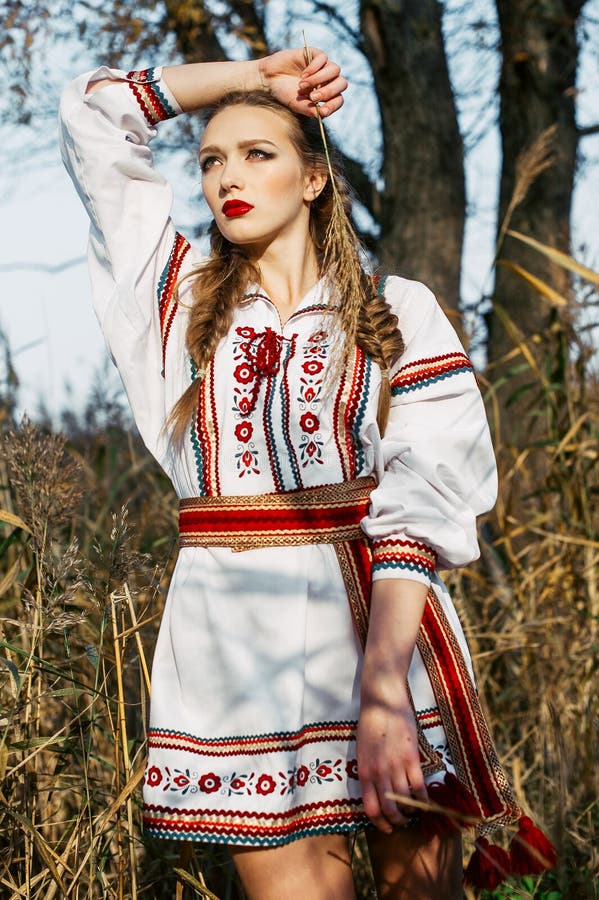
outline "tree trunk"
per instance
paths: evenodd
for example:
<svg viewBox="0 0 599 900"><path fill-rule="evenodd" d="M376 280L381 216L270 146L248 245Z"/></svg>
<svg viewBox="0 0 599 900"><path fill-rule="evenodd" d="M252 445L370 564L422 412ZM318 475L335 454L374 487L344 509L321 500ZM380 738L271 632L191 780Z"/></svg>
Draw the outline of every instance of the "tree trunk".
<svg viewBox="0 0 599 900"><path fill-rule="evenodd" d="M553 143L554 163L536 178L511 216L510 228L569 252L570 242L570 215L577 146L575 118L575 84L578 54L575 20L583 5L583 0L497 0L503 56L500 84L500 124L503 153L498 220L501 226L516 186L516 165L519 154L550 126L557 126ZM529 346L545 367L556 360L557 349L549 336L558 313L517 275L501 266L497 268L495 298L524 339L539 335ZM571 292L568 273L508 235L501 249L501 256L523 267L549 283L567 298ZM522 399L514 402L510 422L519 421L523 426L522 443L540 434L541 421L531 422L526 413L534 394L523 394L522 389L533 376L523 373L509 378L500 395L504 403L519 391ZM514 347L514 339L509 335L496 312L489 316L489 360L493 364L492 377L505 376L513 363L501 361Z"/></svg>
<svg viewBox="0 0 599 900"><path fill-rule="evenodd" d="M458 127L456 109L448 72L441 26L442 9L437 0L361 0L361 21L364 49L371 65L382 118L384 149L383 169L384 189L380 219L381 235L378 249L381 270L398 273L425 282L434 291L445 308L455 311L454 325L458 320L460 274L465 210L465 196L462 141Z"/></svg>

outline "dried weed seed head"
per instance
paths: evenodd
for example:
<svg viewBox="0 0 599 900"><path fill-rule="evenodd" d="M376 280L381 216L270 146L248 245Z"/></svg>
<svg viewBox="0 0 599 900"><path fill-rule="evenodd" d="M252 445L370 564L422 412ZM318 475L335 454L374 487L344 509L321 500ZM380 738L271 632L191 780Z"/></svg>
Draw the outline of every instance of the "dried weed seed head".
<svg viewBox="0 0 599 900"><path fill-rule="evenodd" d="M96 542L93 546L96 556L96 567L104 582L104 590L106 595L115 590L120 590L125 582L129 582L137 572L142 572L146 574L151 558L148 554L140 553L133 549L134 528L128 519L128 508L124 504L118 513L112 513L112 528L110 533L109 542L105 545Z"/></svg>
<svg viewBox="0 0 599 900"><path fill-rule="evenodd" d="M44 610L43 625L44 631L62 632L85 621L87 614L83 608L93 589L86 570L87 565L79 554L79 544L77 539L73 537L63 553L58 544L53 542L46 547L46 552L40 557L41 591L33 591L27 588L23 590L22 599L26 610L31 613L38 607Z"/></svg>
<svg viewBox="0 0 599 900"><path fill-rule="evenodd" d="M77 508L82 495L82 468L65 449L65 440L62 436L45 433L24 418L19 428L8 431L0 436L2 456L8 468L9 485L18 513L31 529L34 550L39 554L43 552L49 537L73 515Z"/></svg>

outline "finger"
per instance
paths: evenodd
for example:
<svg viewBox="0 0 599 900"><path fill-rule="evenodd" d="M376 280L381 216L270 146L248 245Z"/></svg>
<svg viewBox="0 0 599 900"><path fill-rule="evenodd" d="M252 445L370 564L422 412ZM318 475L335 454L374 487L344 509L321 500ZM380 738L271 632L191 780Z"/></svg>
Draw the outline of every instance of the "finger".
<svg viewBox="0 0 599 900"><path fill-rule="evenodd" d="M426 802L429 798L421 767L419 762L415 765L406 767L406 772L410 787L410 792L415 798Z"/></svg>
<svg viewBox="0 0 599 900"><path fill-rule="evenodd" d="M326 118L339 109L340 109L344 102L343 97L336 97L325 104L321 103L314 104L314 110L313 115L318 116L322 118Z"/></svg>
<svg viewBox="0 0 599 900"><path fill-rule="evenodd" d="M389 834L393 832L393 827L382 813L378 792L372 782L367 782L362 784L362 800L365 812L372 823L381 831Z"/></svg>
<svg viewBox="0 0 599 900"><path fill-rule="evenodd" d="M329 83L321 85L309 92L309 96L312 101L319 101L326 102L340 95L347 88L348 84L347 80L340 76Z"/></svg>
<svg viewBox="0 0 599 900"><path fill-rule="evenodd" d="M337 79L340 75L341 69L337 64L327 60L325 64L316 72L310 75L302 74L299 84L301 89L305 91L313 89L329 83Z"/></svg>
<svg viewBox="0 0 599 900"><path fill-rule="evenodd" d="M410 812L399 806L397 802L392 795L396 792L389 788L383 794L381 801L381 811L386 820L394 827L405 827L409 822Z"/></svg>
<svg viewBox="0 0 599 900"><path fill-rule="evenodd" d="M338 100L333 100L325 105L320 105L315 113L324 119L329 116L336 111L342 106L344 102L342 98L338 98Z"/></svg>
<svg viewBox="0 0 599 900"><path fill-rule="evenodd" d="M405 825L413 812L406 801L398 801L398 797L404 798L410 796L410 790L406 774L397 764L391 765L389 771L390 779L388 793L395 796L386 798L386 802L394 806L392 822L396 825ZM387 816L387 807L385 806L383 810Z"/></svg>
<svg viewBox="0 0 599 900"><path fill-rule="evenodd" d="M327 55L319 48L311 47L309 49L311 60L309 63L306 51L304 48L304 57L306 61L306 65L302 73L302 77L309 77L318 72L326 63L328 59Z"/></svg>
<svg viewBox="0 0 599 900"><path fill-rule="evenodd" d="M295 100L290 102L289 107L295 112L308 116L326 118L336 111L342 106L344 102L342 97L334 98L326 104L318 103L313 103L301 97Z"/></svg>

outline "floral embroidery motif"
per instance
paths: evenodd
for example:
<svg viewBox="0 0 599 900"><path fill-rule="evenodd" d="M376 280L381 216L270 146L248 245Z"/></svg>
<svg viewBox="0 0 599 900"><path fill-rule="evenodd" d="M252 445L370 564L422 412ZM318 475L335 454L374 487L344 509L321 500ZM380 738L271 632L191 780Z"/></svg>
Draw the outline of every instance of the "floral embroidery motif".
<svg viewBox="0 0 599 900"><path fill-rule="evenodd" d="M269 794L273 792L276 786L276 782L269 774L264 774L260 776L256 785L256 790L258 794L265 795Z"/></svg>
<svg viewBox="0 0 599 900"><path fill-rule="evenodd" d="M262 332L256 332L252 326L240 326L235 329L236 336L233 342L233 359L236 364L233 373L236 384L234 388L233 411L236 417L243 420L236 425L234 433L239 442L235 455L239 478L249 474L261 474L261 468L258 449L252 440L254 425L251 418L256 408L263 380L266 380L263 414L265 437L275 483L282 483L281 473L278 469L276 457L272 459L274 445L272 433L271 408L275 395L275 383L278 373L285 369L294 352L296 335L288 339L268 327ZM285 422L282 430L287 431Z"/></svg>
<svg viewBox="0 0 599 900"><path fill-rule="evenodd" d="M278 771L276 775L265 772L240 773L236 771L221 776L211 771L205 773L200 776L198 772L187 769L170 769L167 765L163 769L153 764L147 771L145 782L148 787L158 788L162 785L161 790L184 794L202 792L206 794L219 793L223 795L249 795L256 794L265 797L273 793L278 788L281 795L304 788L307 784L318 785L348 779L358 780L357 759L353 758L344 762L340 757L335 760L316 758L307 765L303 764L286 772Z"/></svg>
<svg viewBox="0 0 599 900"><path fill-rule="evenodd" d="M346 762L345 770L347 777L353 779L359 779L357 763L357 759L351 759Z"/></svg>
<svg viewBox="0 0 599 900"><path fill-rule="evenodd" d="M309 778L309 771L307 767L302 765L297 769L296 776L296 781L297 785L301 787L305 785Z"/></svg>
<svg viewBox="0 0 599 900"><path fill-rule="evenodd" d="M445 742L441 742L436 744L433 748L439 755L446 766L453 768L453 762L450 750L448 744Z"/></svg>
<svg viewBox="0 0 599 900"><path fill-rule="evenodd" d="M240 422L235 428L235 435L240 442L247 443L251 439L253 432L253 425L249 422Z"/></svg>
<svg viewBox="0 0 599 900"><path fill-rule="evenodd" d="M300 448L300 454L301 464L303 468L311 464L324 464L323 441L318 431L320 427L320 421L317 414L321 400L321 394L323 382L323 374L329 343L326 331L319 330L311 334L307 340L303 350L305 359L301 366L304 375L300 377L299 395L297 399L301 413L299 421L300 427L304 433L301 437Z"/></svg>
<svg viewBox="0 0 599 900"><path fill-rule="evenodd" d="M236 367L234 374L236 380L243 384L248 384L253 382L255 377L255 373L246 362L244 362Z"/></svg>
<svg viewBox="0 0 599 900"><path fill-rule="evenodd" d="M233 399L233 411L236 417L244 419L235 426L234 433L239 442L235 455L237 469L240 478L250 474L260 474L259 456L256 444L251 440L254 432L254 425L247 417L251 415L254 410L256 397L255 384L256 380L256 372L248 358L252 341L257 337L254 328L245 326L236 328L237 337L234 341L233 359L237 364L233 373L236 383Z"/></svg>
<svg viewBox="0 0 599 900"><path fill-rule="evenodd" d="M180 792L184 796L187 792L194 793L198 793L198 786L197 782L198 774L195 770L191 773L189 769L182 770L178 769L171 770L168 766L164 766L164 771L165 775L162 790L165 791ZM148 775L146 782L149 786L158 786L163 780L162 774L158 767L153 766ZM154 769L153 778L155 784L151 784L150 777Z"/></svg>
<svg viewBox="0 0 599 900"><path fill-rule="evenodd" d="M240 478L247 474L251 473L256 474L260 474L260 470L258 467L258 453L253 444L251 444L247 449L241 450L235 454L236 463Z"/></svg>
<svg viewBox="0 0 599 900"><path fill-rule="evenodd" d="M149 768L146 778L146 783L151 787L157 787L162 781L162 775L159 768L157 766L153 766Z"/></svg>
<svg viewBox="0 0 599 900"><path fill-rule="evenodd" d="M306 433L311 434L318 430L320 423L317 417L313 413L309 412L303 414L300 419L300 424L302 428Z"/></svg>
<svg viewBox="0 0 599 900"><path fill-rule="evenodd" d="M221 786L221 778L213 773L211 772L204 775L199 779L198 784L201 790L206 793L212 793L218 790Z"/></svg>
<svg viewBox="0 0 599 900"><path fill-rule="evenodd" d="M343 776L341 773L341 767L342 761L340 758L333 762L329 760L320 761L318 758L310 764L310 768L313 772L310 778L311 783L316 782L320 785L324 782L343 781Z"/></svg>
<svg viewBox="0 0 599 900"><path fill-rule="evenodd" d="M311 360L306 361L302 366L303 371L308 375L313 376L320 374L324 367L322 362L314 359L309 359Z"/></svg>

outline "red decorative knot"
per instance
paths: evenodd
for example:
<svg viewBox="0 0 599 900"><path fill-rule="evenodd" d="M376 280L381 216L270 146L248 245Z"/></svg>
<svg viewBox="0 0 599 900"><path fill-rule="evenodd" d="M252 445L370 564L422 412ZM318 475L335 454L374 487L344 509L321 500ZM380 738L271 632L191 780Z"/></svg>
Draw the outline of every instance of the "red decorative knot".
<svg viewBox="0 0 599 900"><path fill-rule="evenodd" d="M249 400L244 409L240 410L242 415L249 415L254 411L260 389L262 378L275 376L280 369L282 344L287 341L291 346L291 355L293 351L293 342L267 327L264 332L256 333L252 329L248 329L248 339L244 345L246 361L238 366L235 372L235 378L243 383L254 381Z"/></svg>

